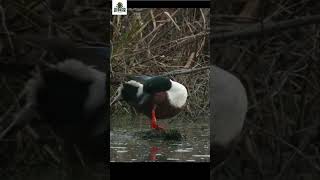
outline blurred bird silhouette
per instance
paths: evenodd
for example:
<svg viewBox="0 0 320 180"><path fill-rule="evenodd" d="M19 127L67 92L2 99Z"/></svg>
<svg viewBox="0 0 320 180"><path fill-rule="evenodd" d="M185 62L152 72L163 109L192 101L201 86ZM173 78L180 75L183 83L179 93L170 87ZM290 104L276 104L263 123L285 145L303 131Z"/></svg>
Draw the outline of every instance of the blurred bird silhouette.
<svg viewBox="0 0 320 180"><path fill-rule="evenodd" d="M105 72L107 67L106 63L110 60L111 48L108 46L94 46L80 45L70 40L63 38L43 38L39 36L21 36L19 40L22 40L37 46L56 56L59 62L54 65L48 62L40 63L38 70L28 82L26 87L27 97L27 104L39 115L41 120L44 120L63 141L66 161L70 169L67 179L92 179L85 167L90 164L103 163L102 172L104 176L106 172L105 163L107 160L107 145L108 141L107 137L108 127L106 117L107 110L105 105L106 101L106 94L109 94L106 86L107 80Z"/></svg>
<svg viewBox="0 0 320 180"><path fill-rule="evenodd" d="M211 119L210 127L211 131L210 140L213 165L215 167L224 161L230 154L234 146L237 141L242 129L246 115L247 111L248 102L245 88L237 77L230 73L216 66L212 66L210 70L210 104Z"/></svg>

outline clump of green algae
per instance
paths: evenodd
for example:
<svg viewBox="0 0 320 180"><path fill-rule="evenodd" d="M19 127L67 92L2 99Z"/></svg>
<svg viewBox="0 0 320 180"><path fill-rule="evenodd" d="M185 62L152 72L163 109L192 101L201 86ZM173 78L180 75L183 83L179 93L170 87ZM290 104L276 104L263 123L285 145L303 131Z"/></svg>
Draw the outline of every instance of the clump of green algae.
<svg viewBox="0 0 320 180"><path fill-rule="evenodd" d="M175 141L181 141L183 137L179 131L175 129L172 129L163 131L155 130L151 130L139 132L138 135L139 136L144 139L158 139L170 141L170 140Z"/></svg>

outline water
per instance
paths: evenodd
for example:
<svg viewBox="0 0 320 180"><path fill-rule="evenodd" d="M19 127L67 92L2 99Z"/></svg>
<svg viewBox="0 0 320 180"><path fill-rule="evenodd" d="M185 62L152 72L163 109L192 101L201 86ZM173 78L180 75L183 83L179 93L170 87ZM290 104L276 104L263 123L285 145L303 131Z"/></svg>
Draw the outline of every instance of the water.
<svg viewBox="0 0 320 180"><path fill-rule="evenodd" d="M183 127L169 125L171 130L173 128L178 130L184 138L180 141L170 141L152 138L144 139L139 136L137 136L137 132L141 132L146 131L150 128L146 127L142 129L133 127L129 129L118 128L114 128L111 132L110 137L110 157L112 162L154 162L152 161L167 162L173 161L182 162L210 162L210 144L209 137L210 133L208 124L199 124L192 123L188 124L183 124Z"/></svg>

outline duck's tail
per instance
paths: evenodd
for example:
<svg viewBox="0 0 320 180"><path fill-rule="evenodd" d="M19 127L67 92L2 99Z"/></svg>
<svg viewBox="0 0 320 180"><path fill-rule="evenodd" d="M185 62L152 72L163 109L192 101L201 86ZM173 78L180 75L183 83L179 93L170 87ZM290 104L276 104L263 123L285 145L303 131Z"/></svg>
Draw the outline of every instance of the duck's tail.
<svg viewBox="0 0 320 180"><path fill-rule="evenodd" d="M123 99L124 100L131 105L136 106L140 105L139 104L139 101L144 93L143 92L143 84L139 82L134 80L131 80L122 84L121 93L121 95Z"/></svg>

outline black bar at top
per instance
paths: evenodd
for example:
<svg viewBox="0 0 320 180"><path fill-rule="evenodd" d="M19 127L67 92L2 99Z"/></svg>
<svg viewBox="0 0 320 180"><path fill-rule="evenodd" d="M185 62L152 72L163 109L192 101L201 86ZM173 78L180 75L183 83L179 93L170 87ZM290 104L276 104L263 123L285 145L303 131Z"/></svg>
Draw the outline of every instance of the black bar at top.
<svg viewBox="0 0 320 180"><path fill-rule="evenodd" d="M130 8L210 8L210 1L203 1L205 0L197 1L156 1L132 1L128 0L127 3L127 7Z"/></svg>

